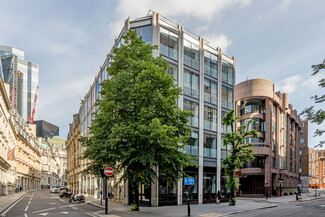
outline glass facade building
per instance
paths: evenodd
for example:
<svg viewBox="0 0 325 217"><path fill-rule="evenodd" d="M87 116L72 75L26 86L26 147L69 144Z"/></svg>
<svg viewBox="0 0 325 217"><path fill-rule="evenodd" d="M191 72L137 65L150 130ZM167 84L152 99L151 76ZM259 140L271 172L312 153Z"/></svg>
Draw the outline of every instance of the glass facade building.
<svg viewBox="0 0 325 217"><path fill-rule="evenodd" d="M183 180L173 184L167 184L166 179L159 178L157 182L148 186L142 185L139 190L141 202L154 206L183 204L186 200L187 193L191 193L191 200L197 204L216 202L216 192L220 191L223 197L227 197L227 191L225 187L225 176L221 168L221 161L231 149L222 146L222 138L227 131L221 124L221 117L234 107L235 58L231 58L222 53L221 49L210 47L208 41L190 32L183 27L154 12L144 17L133 20L126 20L125 25L120 34L116 39L114 47L119 47L123 41L120 37L128 30L135 30L144 42L159 46L153 53L154 56L161 56L169 62L169 68L167 73L174 77L177 84L184 90L177 102L180 108L188 110L192 112L189 123L193 130L184 151L194 156L198 156L197 164L200 168L184 168L187 174L195 178L195 185L189 189L183 185ZM88 136L92 118L92 113L96 110L95 101L99 97L100 83L109 78L107 67L109 68L111 52L109 52L96 77L94 82L82 101L79 111L81 136ZM99 197L97 190L101 181L94 177L81 175L80 178L81 188L79 192ZM123 185L113 189L109 193L112 199L128 204L134 201L129 196L130 187L125 182ZM83 165L87 164L87 160L83 160ZM113 180L108 186L114 186ZM164 178L164 173L159 175Z"/></svg>
<svg viewBox="0 0 325 217"><path fill-rule="evenodd" d="M1 68L2 66L1 75L5 82L10 83L10 103L13 99L14 103L14 106L23 119L26 121L28 120L28 114L32 117L32 112L34 100L35 95L38 84L38 78L39 68L38 64L37 64L24 60L24 52L14 48L0 45L0 50Z"/></svg>

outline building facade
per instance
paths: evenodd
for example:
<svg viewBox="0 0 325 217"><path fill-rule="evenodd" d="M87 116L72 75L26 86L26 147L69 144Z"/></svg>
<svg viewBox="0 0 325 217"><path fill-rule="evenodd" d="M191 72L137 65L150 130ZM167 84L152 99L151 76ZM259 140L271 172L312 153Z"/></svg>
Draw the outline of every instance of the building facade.
<svg viewBox="0 0 325 217"><path fill-rule="evenodd" d="M46 121L42 120L38 120L33 122L37 125L36 129L36 133L37 137L47 138L51 138L55 136L59 136L59 127Z"/></svg>
<svg viewBox="0 0 325 217"><path fill-rule="evenodd" d="M262 79L254 79L238 83L235 88L235 94L236 112L241 115L239 120L236 124L237 127L251 120L253 122L249 125L249 129L255 129L258 133L258 138L249 138L245 141L253 143L254 154L255 160L246 164L245 168L241 169L241 174L239 178L240 183L239 194L243 195L248 194L264 194L268 192L271 195L285 195L297 192L297 187L299 178L300 158L299 152L300 148L299 138L301 129L301 121L296 111L288 101L288 94L274 91L274 85L270 80ZM268 181L268 187L265 186Z"/></svg>
<svg viewBox="0 0 325 217"><path fill-rule="evenodd" d="M11 47L0 45L0 56L2 67L2 73L4 81L10 83L10 92L9 96L10 102L13 101L14 106L22 118L27 121L28 119L28 115L32 116L33 104L36 91L38 84L38 80L39 68L38 64L26 61L24 58L24 52L20 50Z"/></svg>
<svg viewBox="0 0 325 217"><path fill-rule="evenodd" d="M59 185L62 186L67 186L66 172L67 170L67 155L66 144L66 140L58 136L54 136L53 138L48 138L47 140L49 144L50 144L55 154L55 159L58 165Z"/></svg>
<svg viewBox="0 0 325 217"><path fill-rule="evenodd" d="M74 114L72 123L69 126L69 130L68 137L66 145L67 145L67 182L69 187L72 191L77 193L81 192L81 178L80 169L81 159L80 161L81 153L81 146L79 141L80 135L80 127L79 114Z"/></svg>
<svg viewBox="0 0 325 217"><path fill-rule="evenodd" d="M2 78L0 78L0 196L9 194L15 191L16 164L15 157L15 151L17 151L17 138L16 134L15 127L12 117L12 113L8 95L9 89L9 84L3 82Z"/></svg>
<svg viewBox="0 0 325 217"><path fill-rule="evenodd" d="M198 156L197 164L200 168L184 168L187 174L195 178L195 185L190 188L193 203L213 203L216 199L216 193L219 189L223 197L227 194L225 183L226 178L221 169L221 161L230 151L229 147L222 147L222 137L228 131L222 126L221 117L234 107L235 59L223 54L221 48L215 48L210 46L208 41L186 29L182 26L154 12L153 12L144 17L133 20L127 19L120 35L116 38L114 47L118 47L124 42L120 39L127 30L136 30L138 36L142 36L142 40L153 45L158 45L159 49L152 52L155 57L160 55L169 62L168 74L174 77L177 83L184 91L178 100L178 104L180 108L192 111L192 115L189 124L192 128L191 137L185 151L194 156ZM183 179L172 185L167 185L162 176L155 182L148 185L142 185L139 190L140 203L156 206L167 205L181 205L186 203L188 188L183 185ZM82 101L79 109L80 131L80 136L89 136L89 127L91 126L92 114L96 110L95 102L100 96L100 83L109 77L107 70L111 61L111 51L110 51L95 78L94 82ZM127 204L133 203L133 199L129 197L130 189L127 182L115 185L119 178L118 174L108 183L109 195L111 199ZM101 180L88 175L80 175L80 189L82 193L99 197L98 192ZM84 170L87 160L81 160L80 170ZM81 155L84 150L81 148Z"/></svg>
<svg viewBox="0 0 325 217"><path fill-rule="evenodd" d="M18 145L17 156L16 158L17 162L17 186L22 190L29 190L40 189L41 173L41 166L40 162L41 156L40 148L36 136L36 125L32 124L26 123L24 119L16 112L15 118L16 124Z"/></svg>
<svg viewBox="0 0 325 217"><path fill-rule="evenodd" d="M300 148L299 154L300 156L300 176L302 193L306 193L309 192L309 157L308 138L308 120L303 120L301 126L302 126L301 129L299 138Z"/></svg>
<svg viewBox="0 0 325 217"><path fill-rule="evenodd" d="M310 173L309 182L309 187L314 188L325 188L325 150L316 150L312 148L310 148L309 151L309 175Z"/></svg>

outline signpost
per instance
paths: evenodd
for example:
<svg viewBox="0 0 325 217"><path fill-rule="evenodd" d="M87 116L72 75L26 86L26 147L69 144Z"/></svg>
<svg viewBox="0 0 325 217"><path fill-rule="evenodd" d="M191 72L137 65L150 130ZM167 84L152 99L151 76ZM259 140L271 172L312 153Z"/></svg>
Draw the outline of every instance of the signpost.
<svg viewBox="0 0 325 217"><path fill-rule="evenodd" d="M103 169L100 169L100 173L102 177L104 182L103 183L103 193L105 201L105 214L108 214L108 199L107 195L108 197L107 186L107 178L112 176L114 174L114 170L110 167L107 167Z"/></svg>
<svg viewBox="0 0 325 217"><path fill-rule="evenodd" d="M194 185L194 178L184 178L184 185L187 185L188 187L188 195L187 202L188 212L188 216L190 216L190 186L193 185Z"/></svg>
<svg viewBox="0 0 325 217"><path fill-rule="evenodd" d="M268 192L269 180L265 180L265 184L266 188L265 186L265 191L266 201L268 198Z"/></svg>

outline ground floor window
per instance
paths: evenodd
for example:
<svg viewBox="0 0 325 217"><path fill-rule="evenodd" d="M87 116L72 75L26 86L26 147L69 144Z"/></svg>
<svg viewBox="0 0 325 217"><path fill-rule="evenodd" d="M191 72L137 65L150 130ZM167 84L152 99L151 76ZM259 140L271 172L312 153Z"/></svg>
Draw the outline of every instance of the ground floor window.
<svg viewBox="0 0 325 217"><path fill-rule="evenodd" d="M183 194L182 198L183 202L186 202L188 197L190 198L191 203L198 203L198 169L196 168L186 168L184 170L188 176L195 178L194 179L194 185L184 185L184 177L183 180L183 187L182 194Z"/></svg>
<svg viewBox="0 0 325 217"><path fill-rule="evenodd" d="M170 183L169 179L164 176L164 174L161 174L159 178L159 206L168 205L177 205L177 183Z"/></svg>

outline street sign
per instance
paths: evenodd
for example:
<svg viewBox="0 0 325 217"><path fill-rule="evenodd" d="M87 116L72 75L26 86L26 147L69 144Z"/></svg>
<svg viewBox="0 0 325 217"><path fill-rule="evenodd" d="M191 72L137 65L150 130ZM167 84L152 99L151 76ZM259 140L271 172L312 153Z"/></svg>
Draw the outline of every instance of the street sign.
<svg viewBox="0 0 325 217"><path fill-rule="evenodd" d="M283 183L283 178L279 178L278 181L278 183Z"/></svg>
<svg viewBox="0 0 325 217"><path fill-rule="evenodd" d="M241 171L238 171L234 173L237 175L241 175Z"/></svg>
<svg viewBox="0 0 325 217"><path fill-rule="evenodd" d="M267 186L269 185L269 180L265 180L266 187Z"/></svg>
<svg viewBox="0 0 325 217"><path fill-rule="evenodd" d="M194 178L184 178L184 185L194 185Z"/></svg>
<svg viewBox="0 0 325 217"><path fill-rule="evenodd" d="M114 173L112 168L110 167L106 167L104 170L104 174L109 177L113 175Z"/></svg>
<svg viewBox="0 0 325 217"><path fill-rule="evenodd" d="M298 184L302 184L302 181L300 180L299 179Z"/></svg>

